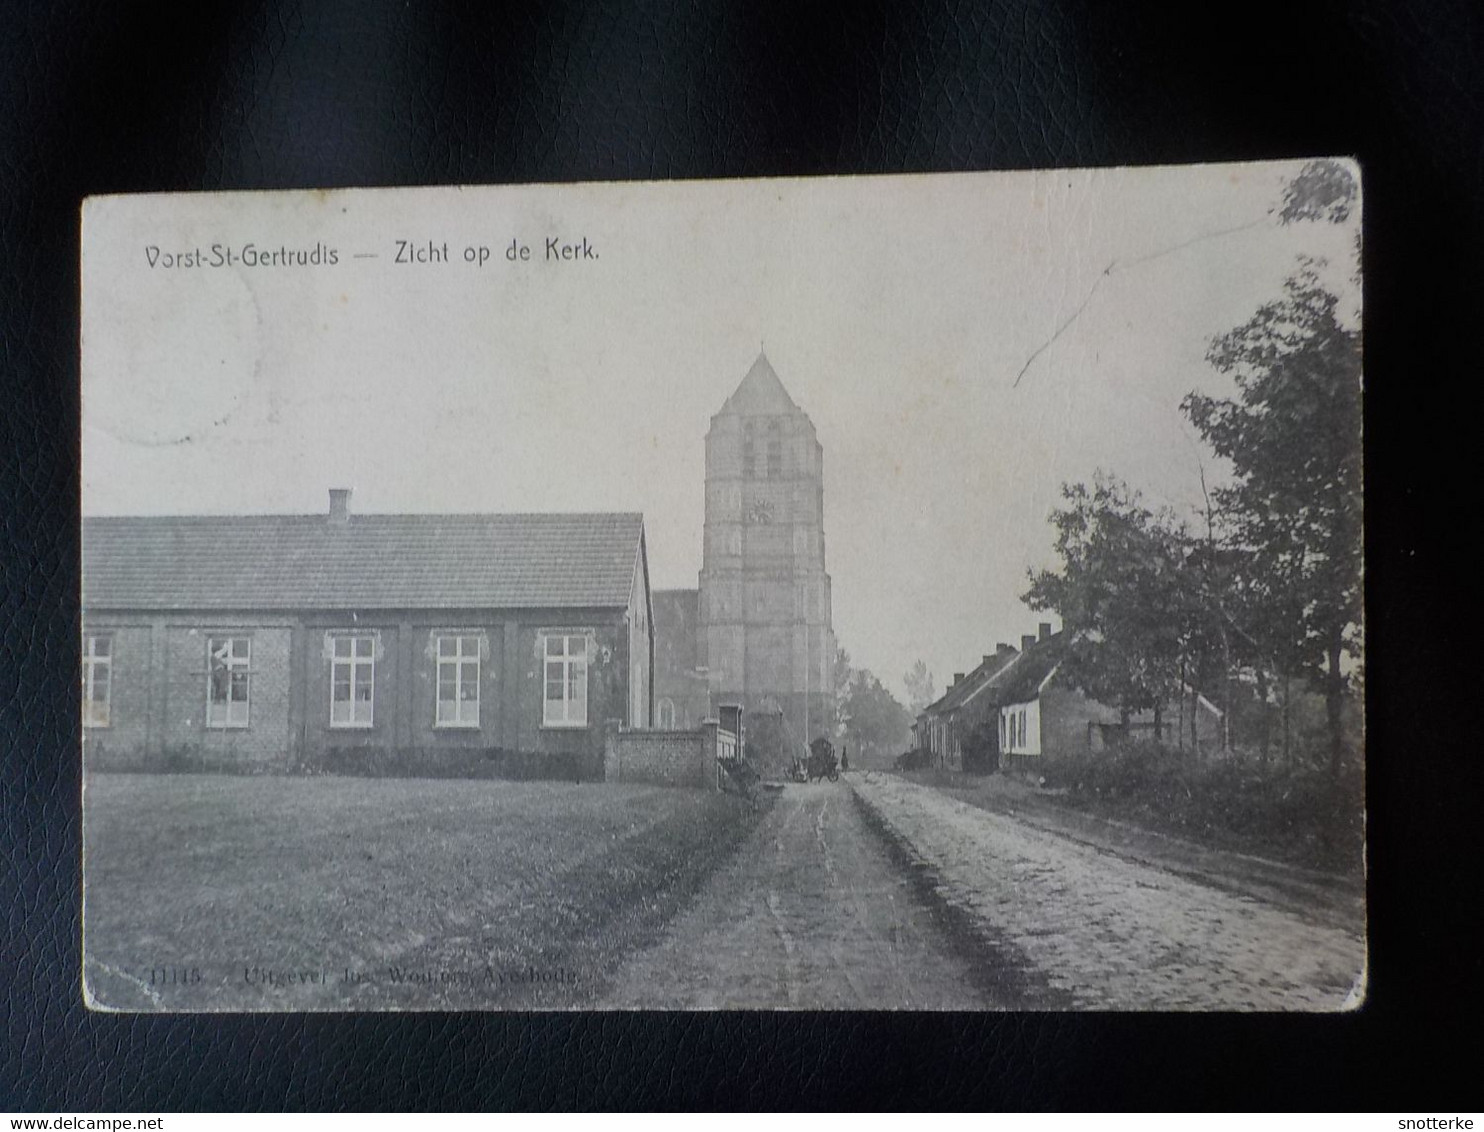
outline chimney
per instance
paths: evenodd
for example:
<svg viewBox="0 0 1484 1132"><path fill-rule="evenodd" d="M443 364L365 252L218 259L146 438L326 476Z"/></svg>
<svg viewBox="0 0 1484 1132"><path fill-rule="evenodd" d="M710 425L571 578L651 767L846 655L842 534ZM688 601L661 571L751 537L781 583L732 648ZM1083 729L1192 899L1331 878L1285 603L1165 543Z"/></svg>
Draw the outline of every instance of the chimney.
<svg viewBox="0 0 1484 1132"><path fill-rule="evenodd" d="M1002 654L1015 651L1011 645L1005 642L997 642L996 647L996 654Z"/></svg>
<svg viewBox="0 0 1484 1132"><path fill-rule="evenodd" d="M955 673L953 681L954 687L964 679L964 673Z"/></svg>
<svg viewBox="0 0 1484 1132"><path fill-rule="evenodd" d="M1039 632L1039 640L1044 641L1048 639L1052 633L1052 625L1048 622L1040 622L1038 626Z"/></svg>
<svg viewBox="0 0 1484 1132"><path fill-rule="evenodd" d="M347 488L333 488L329 490L330 500L329 520L333 523L347 523L349 518L349 508L351 489Z"/></svg>
<svg viewBox="0 0 1484 1132"><path fill-rule="evenodd" d="M982 665L987 667L994 658L992 654L987 654L982 656Z"/></svg>
<svg viewBox="0 0 1484 1132"><path fill-rule="evenodd" d="M1021 650L1026 651L1033 647L1036 643L1036 636L1026 634L1021 636Z"/></svg>

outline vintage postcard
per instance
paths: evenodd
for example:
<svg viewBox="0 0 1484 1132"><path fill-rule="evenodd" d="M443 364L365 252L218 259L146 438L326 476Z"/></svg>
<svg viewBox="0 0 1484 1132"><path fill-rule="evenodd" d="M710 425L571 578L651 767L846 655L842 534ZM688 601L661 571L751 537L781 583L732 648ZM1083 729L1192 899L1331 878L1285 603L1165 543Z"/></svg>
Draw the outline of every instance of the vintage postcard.
<svg viewBox="0 0 1484 1132"><path fill-rule="evenodd" d="M1239 165L817 179L100 197L83 206L80 731L84 774L84 998L109 1011L693 1009L1342 1011L1365 997L1360 235L1361 170L1349 159Z"/></svg>

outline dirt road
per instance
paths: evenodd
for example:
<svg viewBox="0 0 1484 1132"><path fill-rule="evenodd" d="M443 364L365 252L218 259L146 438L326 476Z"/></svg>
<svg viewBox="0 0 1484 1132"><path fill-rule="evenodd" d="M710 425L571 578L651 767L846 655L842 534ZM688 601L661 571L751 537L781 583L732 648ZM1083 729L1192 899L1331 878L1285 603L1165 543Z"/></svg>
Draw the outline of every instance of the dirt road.
<svg viewBox="0 0 1484 1132"><path fill-rule="evenodd" d="M994 986L993 956L977 949L921 892L914 873L869 823L849 788L843 783L785 786L768 816L706 887L695 904L679 916L660 943L622 968L603 1006L622 1008L982 1009L1005 1005Z"/></svg>

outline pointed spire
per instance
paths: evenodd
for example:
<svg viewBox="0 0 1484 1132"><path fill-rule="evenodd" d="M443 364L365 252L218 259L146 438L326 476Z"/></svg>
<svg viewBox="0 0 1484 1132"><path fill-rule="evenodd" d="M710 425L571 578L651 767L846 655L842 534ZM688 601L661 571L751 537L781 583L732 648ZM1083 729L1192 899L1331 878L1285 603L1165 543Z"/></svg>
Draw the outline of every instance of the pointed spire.
<svg viewBox="0 0 1484 1132"><path fill-rule="evenodd" d="M730 411L748 415L791 412L798 409L771 365L764 351L760 349L759 355L742 381L723 407L723 411Z"/></svg>

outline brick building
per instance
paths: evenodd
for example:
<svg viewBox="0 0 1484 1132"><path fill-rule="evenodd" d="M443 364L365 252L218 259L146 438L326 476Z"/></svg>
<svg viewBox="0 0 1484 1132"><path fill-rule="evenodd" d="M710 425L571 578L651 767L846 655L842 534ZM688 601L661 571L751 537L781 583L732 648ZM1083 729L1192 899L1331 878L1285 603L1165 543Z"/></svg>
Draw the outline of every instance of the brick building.
<svg viewBox="0 0 1484 1132"><path fill-rule="evenodd" d="M914 726L915 747L930 752L936 765L965 770L991 769L997 764L1000 703L995 692L1006 682L1010 669L1020 654L1008 644L999 643L994 653L983 656L980 664L968 673L957 673L943 695L920 714Z"/></svg>
<svg viewBox="0 0 1484 1132"><path fill-rule="evenodd" d="M728 703L743 707L753 736L762 735L765 720L777 721L774 731L799 754L810 737L833 734L835 641L831 615L831 582L825 566L823 452L809 417L790 397L765 355L760 354L733 394L713 417L705 441L705 518L701 569L696 590L661 591L657 605L658 652L663 659L656 672L659 721L673 720L676 726L694 725ZM788 755L749 745L749 754L775 760ZM782 768L775 763L762 768L771 773Z"/></svg>
<svg viewBox="0 0 1484 1132"><path fill-rule="evenodd" d="M647 728L653 715L653 627L643 521L639 514L440 515L351 515L348 491L332 491L329 515L291 516L90 518L83 521L84 747L90 768L191 765L236 769L443 770L504 763L521 773L601 777L606 721Z"/></svg>
<svg viewBox="0 0 1484 1132"><path fill-rule="evenodd" d="M1037 635L1022 635L1019 650L1002 643L971 674L957 674L947 692L920 714L914 726L914 747L929 754L934 765L972 771L1000 768L1033 772L1048 758L1100 750L1124 735L1154 738L1153 712L1131 716L1126 722L1117 708L1097 701L1072 685L1063 667L1072 641L1066 632L1053 633L1051 624L1042 622ZM1177 743L1193 733L1203 750L1215 750L1221 741L1222 712L1202 696L1186 693L1163 708L1160 739Z"/></svg>
<svg viewBox="0 0 1484 1132"><path fill-rule="evenodd" d="M1034 772L1044 759L1080 752L1097 752L1124 738L1151 738L1169 744L1184 743L1193 730L1200 748L1212 752L1220 746L1222 711L1203 696L1186 691L1162 708L1157 732L1153 712L1135 713L1124 719L1119 709L1094 699L1073 685L1066 675L1065 662L1073 641L1067 632L1052 634L1044 623L1040 639L1026 637L1020 661L1007 672L1007 678L998 690L1000 763L1007 768Z"/></svg>
<svg viewBox="0 0 1484 1132"><path fill-rule="evenodd" d="M702 646L699 613L699 592L695 589L683 590L654 590L653 595L654 620L656 628L655 649L656 727L689 729L715 717L708 674L700 659Z"/></svg>

